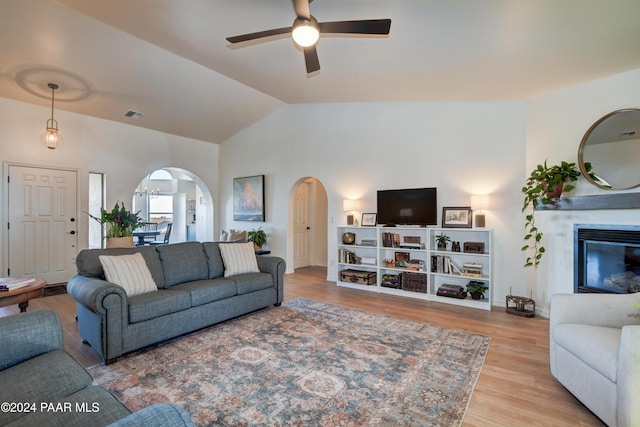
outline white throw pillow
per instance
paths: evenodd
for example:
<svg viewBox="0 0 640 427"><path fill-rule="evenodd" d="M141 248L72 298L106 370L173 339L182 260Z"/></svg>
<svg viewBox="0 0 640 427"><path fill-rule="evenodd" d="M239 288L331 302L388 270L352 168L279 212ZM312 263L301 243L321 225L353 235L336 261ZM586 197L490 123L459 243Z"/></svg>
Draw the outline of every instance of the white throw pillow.
<svg viewBox="0 0 640 427"><path fill-rule="evenodd" d="M257 261L252 241L247 243L228 243L219 245L221 254L225 268L224 277L232 276L245 273L249 273L260 272L257 263Z"/></svg>
<svg viewBox="0 0 640 427"><path fill-rule="evenodd" d="M153 291L157 291L157 287L148 267L141 253L136 253L131 255L110 256L100 255L99 259L102 265L106 280L119 285L123 287L129 297Z"/></svg>

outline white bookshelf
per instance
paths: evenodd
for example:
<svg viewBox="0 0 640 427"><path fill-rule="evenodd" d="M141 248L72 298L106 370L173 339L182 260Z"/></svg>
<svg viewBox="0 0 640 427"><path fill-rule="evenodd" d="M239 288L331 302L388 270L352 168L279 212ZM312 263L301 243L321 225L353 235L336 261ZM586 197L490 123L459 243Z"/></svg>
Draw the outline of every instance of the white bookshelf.
<svg viewBox="0 0 640 427"><path fill-rule="evenodd" d="M491 310L492 280L492 230L483 228L435 228L413 227L366 227L342 226L337 228L338 245L337 282L338 286L421 299L487 310ZM484 299L473 300L470 295L463 299L441 296L436 294L439 287L446 283L465 287L470 280L482 281L489 289L484 292ZM392 287L383 284L385 275L399 275L404 273L412 273L422 276L414 276L419 283L419 291ZM375 285L366 285L341 281L341 272L348 269L375 272L377 279ZM442 233L450 237L453 242L460 242L460 252L452 251L451 241L445 250L437 249L436 236ZM410 268L395 266L386 267L384 259L408 259ZM437 261L432 270L432 260L435 256L441 260L440 265L454 264L462 274L451 268L449 272L443 268L437 269ZM464 243L481 243L483 247L482 252L464 252ZM475 265L483 271L481 277L466 276L474 271L464 271L464 265L470 266ZM343 244L343 235L347 231L355 234L355 244ZM389 240L385 241L385 236L394 235L397 246L389 246ZM355 256L345 256L346 251Z"/></svg>

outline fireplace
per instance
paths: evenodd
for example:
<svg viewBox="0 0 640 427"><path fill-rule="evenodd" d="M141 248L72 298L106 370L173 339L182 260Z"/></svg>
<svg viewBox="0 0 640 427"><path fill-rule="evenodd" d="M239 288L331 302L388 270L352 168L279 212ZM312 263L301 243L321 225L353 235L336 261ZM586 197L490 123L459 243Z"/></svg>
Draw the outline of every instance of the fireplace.
<svg viewBox="0 0 640 427"><path fill-rule="evenodd" d="M627 293L640 292L640 226L578 224L574 226L574 293Z"/></svg>

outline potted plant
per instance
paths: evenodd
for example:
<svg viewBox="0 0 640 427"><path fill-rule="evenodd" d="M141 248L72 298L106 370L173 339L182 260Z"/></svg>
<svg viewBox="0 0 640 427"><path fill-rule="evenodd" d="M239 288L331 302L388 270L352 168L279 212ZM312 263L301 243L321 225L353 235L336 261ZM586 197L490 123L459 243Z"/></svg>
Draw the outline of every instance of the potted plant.
<svg viewBox="0 0 640 427"><path fill-rule="evenodd" d="M254 243L255 249L258 251L262 250L262 246L266 243L267 237L266 233L260 228L252 230L247 233L247 240Z"/></svg>
<svg viewBox="0 0 640 427"><path fill-rule="evenodd" d="M543 233L539 231L535 223L535 211L538 206L557 204L561 194L572 190L576 187L572 183L576 181L581 175L575 164L563 161L558 165L548 166L546 159L543 164L539 164L531 173L521 191L524 195L522 213L530 207L531 211L525 218L526 233L524 237L525 245L520 249L524 251L533 250L533 255L526 258L524 266L538 266L545 250L541 243ZM591 163L585 162L585 168L591 177Z"/></svg>
<svg viewBox="0 0 640 427"><path fill-rule="evenodd" d="M468 282L466 288L467 292L471 295L472 299L477 300L484 298L484 292L488 290L488 288L483 281L479 281L472 280Z"/></svg>
<svg viewBox="0 0 640 427"><path fill-rule="evenodd" d="M388 258L387 258L383 260L383 261L386 267L391 268L395 266L395 260Z"/></svg>
<svg viewBox="0 0 640 427"><path fill-rule="evenodd" d="M110 212L101 207L101 214L99 218L90 214L88 215L106 228L107 248L122 247L134 247L132 234L135 229L144 225L145 221L138 216L139 212L133 213L125 208L124 201L120 207L120 202L116 202L114 207Z"/></svg>
<svg viewBox="0 0 640 427"><path fill-rule="evenodd" d="M435 238L438 250L446 250L447 244L447 243L451 241L451 238L443 233L440 234L435 236Z"/></svg>

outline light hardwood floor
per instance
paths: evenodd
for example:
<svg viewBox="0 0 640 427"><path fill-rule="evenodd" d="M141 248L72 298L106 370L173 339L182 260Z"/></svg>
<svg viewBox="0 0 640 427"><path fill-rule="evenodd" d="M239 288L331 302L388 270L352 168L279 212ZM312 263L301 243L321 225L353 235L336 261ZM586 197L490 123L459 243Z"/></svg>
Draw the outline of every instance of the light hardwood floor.
<svg viewBox="0 0 640 427"><path fill-rule="evenodd" d="M581 404L552 377L549 370L548 320L539 317L524 318L507 314L503 308L495 307L491 312L375 293L337 287L335 283L325 280L327 270L317 267L297 269L295 274L285 276L285 301L299 297L322 301L400 318L431 323L436 325L465 330L489 336L493 339L462 426L603 426L604 424ZM75 320L75 305L71 297L65 294L32 300L28 309L52 309L60 315L64 332L65 348L85 366L90 366L101 362L94 351L82 342ZM0 308L0 316L17 313L16 307Z"/></svg>

